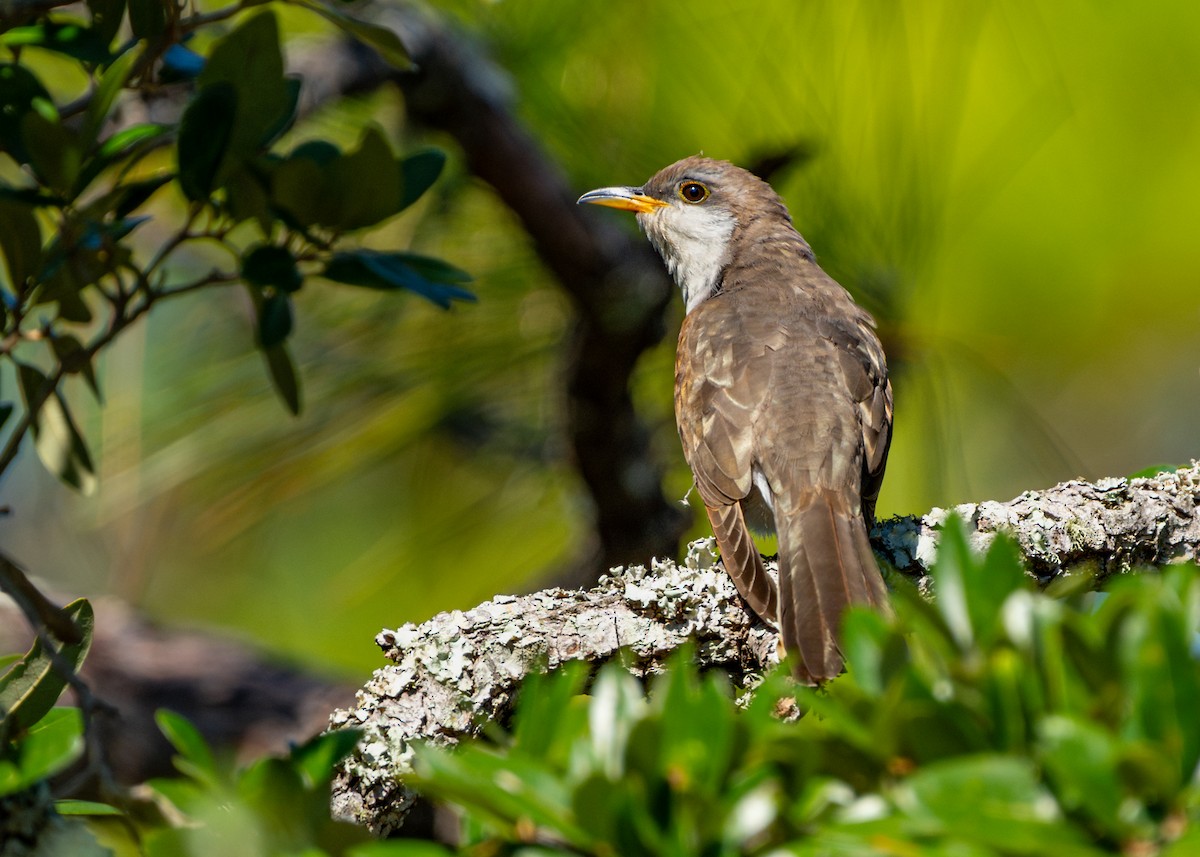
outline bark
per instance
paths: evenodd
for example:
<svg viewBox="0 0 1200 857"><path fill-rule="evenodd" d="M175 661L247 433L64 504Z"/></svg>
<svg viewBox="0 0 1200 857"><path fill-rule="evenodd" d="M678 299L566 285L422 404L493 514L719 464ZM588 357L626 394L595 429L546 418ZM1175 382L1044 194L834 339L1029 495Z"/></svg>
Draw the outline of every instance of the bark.
<svg viewBox="0 0 1200 857"><path fill-rule="evenodd" d="M359 692L356 707L335 712L330 727L361 727L365 737L334 783L334 816L366 825L381 835L399 830L416 796L402 781L411 768L411 743L420 739L448 745L479 732L485 722L506 718L522 678L533 670L552 669L567 660L600 662L626 650L634 670L657 671L674 650L690 642L701 665L726 669L735 685L752 686L756 676L777 662L777 634L748 612L725 572L715 565L706 540L694 544L682 566L670 561L614 569L589 590L550 589L520 597L500 596L471 610L439 614L422 625L383 631L375 640L393 663L377 671ZM1149 479L1066 482L1043 492L1027 492L1008 502L985 502L882 521L872 533L873 544L899 575L915 579L924 592L930 589L926 573L936 553L939 529L953 513L968 522L973 545L982 549L1001 531L1016 538L1032 575L1041 585L1084 570L1099 580L1143 566L1196 560L1200 539L1200 463Z"/></svg>

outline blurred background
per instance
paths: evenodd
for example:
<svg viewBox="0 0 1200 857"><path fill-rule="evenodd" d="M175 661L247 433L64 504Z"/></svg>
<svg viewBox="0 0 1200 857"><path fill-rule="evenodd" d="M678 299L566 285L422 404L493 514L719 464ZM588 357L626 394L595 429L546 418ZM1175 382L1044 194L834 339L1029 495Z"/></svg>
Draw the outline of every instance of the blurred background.
<svg viewBox="0 0 1200 857"><path fill-rule="evenodd" d="M882 518L971 500L1002 499L1071 478L1125 475L1157 463L1185 463L1200 452L1200 5L1180 0L1146 6L1079 0L1056 3L693 1L687 3L452 0L422 8L483 61L488 81L575 194L600 185L637 184L675 159L700 152L768 172L823 266L876 315L891 363L896 400L896 435L879 509ZM354 677L382 662L371 640L378 630L559 580L591 537L593 506L566 438L566 380L577 311L517 219L488 183L474 176L455 139L411 121L402 87L383 82L317 106L283 144L317 135L350 145L368 122L384 127L399 152L434 145L449 154L448 171L418 207L363 239L373 247L410 247L470 270L479 301L446 312L409 295L384 295L326 285L300 292L293 352L303 374L305 411L293 419L276 399L253 343L252 313L241 290L164 305L113 349L100 369L107 405L98 410L78 388L67 388L97 457L98 493L80 498L44 472L30 447L0 493L14 513L0 522L8 553L65 591L118 594L165 623L219 628L309 667ZM666 312L664 340L643 354L631 378L634 400L662 468L662 493L674 503L690 486L671 410L674 340L682 310L675 300ZM293 59L320 48L321 30L311 15L280 9ZM600 209L582 215L598 229L637 230L631 217ZM177 220L180 201L163 194L156 211ZM52 533L29 523L49 514L61 523ZM698 514L687 537L707 533Z"/></svg>

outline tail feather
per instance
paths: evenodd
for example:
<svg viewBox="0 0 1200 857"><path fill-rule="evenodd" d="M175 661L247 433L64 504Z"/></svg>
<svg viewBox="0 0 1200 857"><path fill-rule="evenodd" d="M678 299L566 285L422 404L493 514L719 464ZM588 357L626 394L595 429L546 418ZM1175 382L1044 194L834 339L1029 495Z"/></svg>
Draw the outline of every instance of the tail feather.
<svg viewBox="0 0 1200 857"><path fill-rule="evenodd" d="M777 620L779 605L778 589L767 574L760 554L746 525L742 509L739 502L724 506L707 507L708 517L719 546L726 571L732 578L738 591L757 615L769 624L774 624Z"/></svg>
<svg viewBox="0 0 1200 857"><path fill-rule="evenodd" d="M886 609L886 592L859 508L832 492L811 490L804 495L791 513L778 515L780 560L780 624L784 647L794 655L793 671L798 679L811 683L833 678L841 672L844 661L837 642L842 616L848 606L859 604Z"/></svg>

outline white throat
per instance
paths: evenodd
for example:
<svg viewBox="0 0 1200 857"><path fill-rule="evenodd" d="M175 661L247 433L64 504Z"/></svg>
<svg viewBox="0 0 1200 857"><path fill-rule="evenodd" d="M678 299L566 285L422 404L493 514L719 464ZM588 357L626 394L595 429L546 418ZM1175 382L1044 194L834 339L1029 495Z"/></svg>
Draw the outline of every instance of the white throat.
<svg viewBox="0 0 1200 857"><path fill-rule="evenodd" d="M687 312L691 312L713 293L722 270L728 263L729 242L736 222L731 212L716 208L694 208L673 204L647 214L639 214L637 219L682 292Z"/></svg>

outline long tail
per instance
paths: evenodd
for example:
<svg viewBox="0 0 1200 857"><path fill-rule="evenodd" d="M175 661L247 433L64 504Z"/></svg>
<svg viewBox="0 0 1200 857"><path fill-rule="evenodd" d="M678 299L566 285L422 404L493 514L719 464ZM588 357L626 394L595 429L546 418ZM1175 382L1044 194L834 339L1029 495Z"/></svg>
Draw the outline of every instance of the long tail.
<svg viewBox="0 0 1200 857"><path fill-rule="evenodd" d="M734 503L726 506L707 507L708 516L719 546L726 571L732 578L738 591L757 615L769 624L774 625L778 622L778 593L775 584L766 573L762 559L746 525L740 503Z"/></svg>
<svg viewBox="0 0 1200 857"><path fill-rule="evenodd" d="M832 678L842 672L843 660L837 641L843 613L849 605L868 605L887 610L886 588L870 545L867 528L858 503L828 490L805 491L790 508L776 508L776 522L779 536L780 628L783 642L793 662L793 673L798 680L813 684Z"/></svg>

